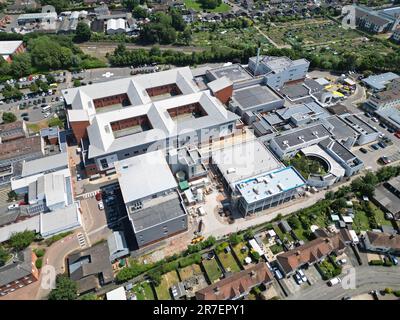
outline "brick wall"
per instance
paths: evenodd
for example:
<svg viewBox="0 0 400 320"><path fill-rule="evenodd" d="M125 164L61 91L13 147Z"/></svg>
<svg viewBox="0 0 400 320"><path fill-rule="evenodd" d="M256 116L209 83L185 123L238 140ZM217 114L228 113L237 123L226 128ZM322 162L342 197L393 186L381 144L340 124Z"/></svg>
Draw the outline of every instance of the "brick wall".
<svg viewBox="0 0 400 320"><path fill-rule="evenodd" d="M70 122L71 127L75 137L78 142L83 138L87 137L87 133L86 128L90 125L89 121L77 121L75 122Z"/></svg>

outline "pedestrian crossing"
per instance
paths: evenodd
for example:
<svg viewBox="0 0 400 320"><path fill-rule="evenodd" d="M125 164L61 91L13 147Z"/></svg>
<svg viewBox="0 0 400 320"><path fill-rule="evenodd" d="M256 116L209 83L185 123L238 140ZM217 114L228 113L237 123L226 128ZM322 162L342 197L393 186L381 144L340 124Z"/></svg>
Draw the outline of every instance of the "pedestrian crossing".
<svg viewBox="0 0 400 320"><path fill-rule="evenodd" d="M93 191L93 192L86 193L81 196L85 199L94 197L96 195L97 191Z"/></svg>
<svg viewBox="0 0 400 320"><path fill-rule="evenodd" d="M85 236L81 233L80 232L77 236L79 244L82 247L80 248L84 248L86 245L86 241Z"/></svg>

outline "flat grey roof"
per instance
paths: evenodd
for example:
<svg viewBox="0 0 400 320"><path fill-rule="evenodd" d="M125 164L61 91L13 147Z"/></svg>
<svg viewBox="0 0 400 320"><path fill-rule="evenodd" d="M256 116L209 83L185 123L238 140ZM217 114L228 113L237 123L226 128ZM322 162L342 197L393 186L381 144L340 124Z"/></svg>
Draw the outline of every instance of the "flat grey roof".
<svg viewBox="0 0 400 320"><path fill-rule="evenodd" d="M400 212L400 199L382 185L379 186L375 188L374 197L375 201L377 201L382 207L386 208L386 210L393 214L396 214Z"/></svg>
<svg viewBox="0 0 400 320"><path fill-rule="evenodd" d="M391 81L400 77L400 76L396 74L391 72L387 72L382 74L370 76L362 80L363 82L374 89L379 90L383 90L387 84Z"/></svg>
<svg viewBox="0 0 400 320"><path fill-rule="evenodd" d="M44 172L48 172L59 168L68 167L68 158L67 151L63 153L59 153L55 155L45 157L23 163L22 175L20 176L25 177L37 174Z"/></svg>
<svg viewBox="0 0 400 320"><path fill-rule="evenodd" d="M320 144L327 147L340 157L342 159L347 162L357 157L350 151L342 145L336 141L329 139L327 139L322 141L321 140Z"/></svg>
<svg viewBox="0 0 400 320"><path fill-rule="evenodd" d="M228 184L231 184L241 180L279 168L283 166L263 144L257 140L252 140L215 151L212 155L212 160L214 164L216 164L219 170L224 177Z"/></svg>
<svg viewBox="0 0 400 320"><path fill-rule="evenodd" d="M310 141L318 139L323 137L327 137L331 136L329 132L323 125L319 124L314 126L305 128L298 130L292 130L289 132L276 137L274 139L281 149L284 150L288 148L288 147L292 147Z"/></svg>
<svg viewBox="0 0 400 320"><path fill-rule="evenodd" d="M213 69L206 71L209 73L216 79L221 78L225 76L226 77L233 82L235 82L252 79L251 75L239 64L234 64L229 66L225 66L218 68Z"/></svg>
<svg viewBox="0 0 400 320"><path fill-rule="evenodd" d="M284 95L293 100L294 100L305 97L309 97L309 90L302 84L288 84L290 85L285 85L281 90L280 92Z"/></svg>
<svg viewBox="0 0 400 320"><path fill-rule="evenodd" d="M297 114L302 115L306 115L315 116L319 118L325 118L329 116L331 115L326 111L326 110L316 103L312 101L312 103L299 104L292 106L276 110L276 112L279 116L285 120L288 120L293 116Z"/></svg>
<svg viewBox="0 0 400 320"><path fill-rule="evenodd" d="M360 130L362 130L364 134L369 134L378 132L377 130L372 127L367 123L362 120L358 117L354 115L347 115L342 117L352 125L354 129L360 132Z"/></svg>
<svg viewBox="0 0 400 320"><path fill-rule="evenodd" d="M263 118L266 122L272 126L275 125L279 124L283 122L283 120L278 114L274 113L269 113L268 115L264 115Z"/></svg>
<svg viewBox="0 0 400 320"><path fill-rule="evenodd" d="M322 120L324 124L325 124L330 128L332 133L335 137L337 139L344 139L350 137L358 136L358 135L357 131L356 131L344 121L340 118L336 116L331 116Z"/></svg>
<svg viewBox="0 0 400 320"><path fill-rule="evenodd" d="M239 105L242 109L246 109L255 107L261 105L276 101L283 100L279 96L266 86L258 85L253 86L249 87L243 89L235 90L233 94L233 99L236 100Z"/></svg>
<svg viewBox="0 0 400 320"><path fill-rule="evenodd" d="M132 222L135 233L155 226L159 224L165 223L166 221L174 219L187 214L181 203L181 201L177 193L172 193L168 195L161 198L153 199L152 202L156 204L152 205L150 203L146 203L146 207L144 209L130 214L130 218Z"/></svg>
<svg viewBox="0 0 400 320"><path fill-rule="evenodd" d="M12 282L20 279L31 274L32 272L32 267L31 265L32 261L31 254L31 250L32 249L28 248L24 250L17 253L14 257L13 262L4 266L0 267L0 287L8 284Z"/></svg>

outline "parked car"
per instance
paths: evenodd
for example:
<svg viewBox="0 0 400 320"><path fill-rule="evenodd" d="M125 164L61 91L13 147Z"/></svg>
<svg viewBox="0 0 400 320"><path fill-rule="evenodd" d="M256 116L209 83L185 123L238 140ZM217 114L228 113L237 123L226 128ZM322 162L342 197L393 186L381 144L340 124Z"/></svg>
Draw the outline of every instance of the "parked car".
<svg viewBox="0 0 400 320"><path fill-rule="evenodd" d="M294 278L297 284L299 285L303 283L303 281L301 277L297 272L295 275L294 273Z"/></svg>
<svg viewBox="0 0 400 320"><path fill-rule="evenodd" d="M364 113L366 117L370 118L373 116L368 112L366 112Z"/></svg>
<svg viewBox="0 0 400 320"><path fill-rule="evenodd" d="M301 279L303 282L307 282L307 277L305 275L304 271L300 269L300 270L297 271L297 272L301 278Z"/></svg>
<svg viewBox="0 0 400 320"><path fill-rule="evenodd" d="M17 203L13 203L15 204L12 204L8 206L8 210L13 210L18 208L19 206L19 204Z"/></svg>
<svg viewBox="0 0 400 320"><path fill-rule="evenodd" d="M23 120L27 122L30 120L29 117L23 117Z"/></svg>
<svg viewBox="0 0 400 320"><path fill-rule="evenodd" d="M398 265L398 260L395 256L391 255L389 255L390 260L391 260L394 265Z"/></svg>
<svg viewBox="0 0 400 320"><path fill-rule="evenodd" d="M378 144L375 144L371 145L371 148L375 150L378 150L379 149L379 145Z"/></svg>
<svg viewBox="0 0 400 320"><path fill-rule="evenodd" d="M278 280L284 279L283 278L283 276L279 269L275 267L273 270L275 275Z"/></svg>
<svg viewBox="0 0 400 320"><path fill-rule="evenodd" d="M382 127L382 128L387 129L387 126L383 123L378 124Z"/></svg>
<svg viewBox="0 0 400 320"><path fill-rule="evenodd" d="M396 137L400 139L400 131L398 131L393 135Z"/></svg>
<svg viewBox="0 0 400 320"><path fill-rule="evenodd" d="M377 123L380 121L375 117L372 117L371 120Z"/></svg>
<svg viewBox="0 0 400 320"><path fill-rule="evenodd" d="M391 128L389 128L386 130L390 133L395 133L395 129Z"/></svg>
<svg viewBox="0 0 400 320"><path fill-rule="evenodd" d="M347 260L345 259L340 259L335 262L339 265L343 265L347 263Z"/></svg>
<svg viewBox="0 0 400 320"><path fill-rule="evenodd" d="M391 161L387 156L383 156L381 157L377 160L386 165L387 164L391 163Z"/></svg>
<svg viewBox="0 0 400 320"><path fill-rule="evenodd" d="M360 147L360 152L361 152L365 154L369 151L368 150L362 147L361 149Z"/></svg>
<svg viewBox="0 0 400 320"><path fill-rule="evenodd" d="M104 205L102 201L100 201L99 203L98 201L98 206L99 210L104 210Z"/></svg>
<svg viewBox="0 0 400 320"><path fill-rule="evenodd" d="M379 141L381 142L378 142L378 145L382 148L386 148L387 146L383 141Z"/></svg>
<svg viewBox="0 0 400 320"><path fill-rule="evenodd" d="M21 114L21 117L27 117L28 115L29 114L25 112Z"/></svg>
<svg viewBox="0 0 400 320"><path fill-rule="evenodd" d="M82 178L80 174L79 173L75 176L77 177L77 181L83 180L82 179Z"/></svg>
<svg viewBox="0 0 400 320"><path fill-rule="evenodd" d="M330 286L333 286L339 283L341 283L342 280L338 277L336 277L331 279L326 283Z"/></svg>

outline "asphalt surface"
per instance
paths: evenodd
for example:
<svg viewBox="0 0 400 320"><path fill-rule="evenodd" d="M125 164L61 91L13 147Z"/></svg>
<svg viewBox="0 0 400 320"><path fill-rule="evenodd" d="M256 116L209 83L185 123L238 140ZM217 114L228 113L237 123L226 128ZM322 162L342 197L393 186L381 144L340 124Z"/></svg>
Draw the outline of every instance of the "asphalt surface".
<svg viewBox="0 0 400 320"><path fill-rule="evenodd" d="M400 267L398 266L389 267L371 266L360 266L360 267L355 268L356 289L344 289L341 284L330 287L322 280L309 287L303 289L295 294L288 297L287 300L336 300L341 299L346 296L355 296L361 294L370 292L372 290L382 290L387 287L395 289L400 289Z"/></svg>

